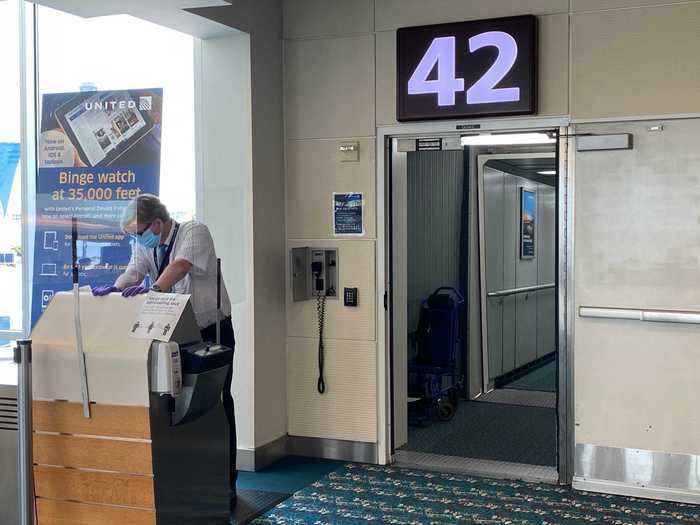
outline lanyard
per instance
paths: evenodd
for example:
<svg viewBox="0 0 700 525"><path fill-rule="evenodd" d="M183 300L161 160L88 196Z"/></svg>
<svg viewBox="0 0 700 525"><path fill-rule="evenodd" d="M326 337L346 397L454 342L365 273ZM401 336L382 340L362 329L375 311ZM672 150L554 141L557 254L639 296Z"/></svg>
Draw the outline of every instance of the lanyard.
<svg viewBox="0 0 700 525"><path fill-rule="evenodd" d="M179 228L180 224L175 223L175 228L170 242L167 248L162 261L161 260L160 265L158 265L157 254L157 248L154 248L153 251L154 262L158 271L157 276L157 280L161 276L165 269L169 264L170 256L172 252L173 247L175 243Z"/></svg>

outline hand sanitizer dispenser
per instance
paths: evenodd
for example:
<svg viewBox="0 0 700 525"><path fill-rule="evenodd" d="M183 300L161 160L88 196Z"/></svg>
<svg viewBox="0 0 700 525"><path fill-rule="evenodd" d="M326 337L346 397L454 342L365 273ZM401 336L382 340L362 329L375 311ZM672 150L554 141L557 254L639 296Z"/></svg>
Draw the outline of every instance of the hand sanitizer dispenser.
<svg viewBox="0 0 700 525"><path fill-rule="evenodd" d="M169 395L176 397L182 392L182 371L181 358L179 344L174 342L165 342L155 341L152 348L151 385L151 391L163 395Z"/></svg>

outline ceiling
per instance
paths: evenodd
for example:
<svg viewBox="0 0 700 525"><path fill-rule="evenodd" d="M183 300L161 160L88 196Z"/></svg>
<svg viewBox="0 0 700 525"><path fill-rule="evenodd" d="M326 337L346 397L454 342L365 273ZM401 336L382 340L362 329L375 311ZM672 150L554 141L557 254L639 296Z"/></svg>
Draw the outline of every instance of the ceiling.
<svg viewBox="0 0 700 525"><path fill-rule="evenodd" d="M33 0L38 4L87 18L114 15L129 15L179 31L203 39L213 38L232 34L239 30L187 11L191 9L198 9L208 7L230 6L233 1L219 0L73 0Z"/></svg>
<svg viewBox="0 0 700 525"><path fill-rule="evenodd" d="M548 175L542 175L538 172L547 171L556 171L556 158L550 158L536 157L534 158L519 158L492 160L488 161L488 165L500 170L538 182L552 186L556 186L556 176Z"/></svg>

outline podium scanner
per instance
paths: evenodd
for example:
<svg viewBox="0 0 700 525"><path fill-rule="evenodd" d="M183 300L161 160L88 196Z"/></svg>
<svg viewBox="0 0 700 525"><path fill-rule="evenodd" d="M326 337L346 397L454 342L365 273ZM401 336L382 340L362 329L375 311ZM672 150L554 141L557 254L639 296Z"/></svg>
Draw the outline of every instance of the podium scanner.
<svg viewBox="0 0 700 525"><path fill-rule="evenodd" d="M222 392L233 350L202 341L188 297L171 294L153 294L126 299L117 294L97 298L87 291L80 291L80 318L89 404L89 417L85 416L80 376L83 370L76 355L76 331L74 327L74 296L70 293L57 293L33 331L33 467L37 525L151 525L228 524L230 515L229 476L230 469L229 428L222 402ZM152 321L142 324L147 306L154 301L179 300L181 307L167 324Z"/></svg>

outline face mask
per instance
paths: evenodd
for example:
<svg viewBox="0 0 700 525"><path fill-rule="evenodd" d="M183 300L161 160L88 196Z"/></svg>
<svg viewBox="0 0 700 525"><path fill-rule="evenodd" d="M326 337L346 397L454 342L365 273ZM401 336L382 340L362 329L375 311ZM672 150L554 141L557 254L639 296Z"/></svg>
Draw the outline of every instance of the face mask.
<svg viewBox="0 0 700 525"><path fill-rule="evenodd" d="M155 248L159 244L160 236L152 232L149 227L142 235L137 236L137 242L146 248L149 249Z"/></svg>

